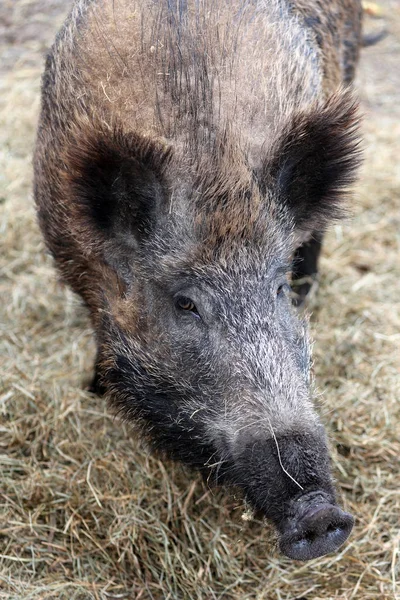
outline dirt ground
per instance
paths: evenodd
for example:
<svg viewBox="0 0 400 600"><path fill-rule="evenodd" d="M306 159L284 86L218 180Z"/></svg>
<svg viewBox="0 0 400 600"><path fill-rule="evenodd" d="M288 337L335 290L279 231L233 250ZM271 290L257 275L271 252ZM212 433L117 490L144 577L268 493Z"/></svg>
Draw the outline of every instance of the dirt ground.
<svg viewBox="0 0 400 600"><path fill-rule="evenodd" d="M352 219L331 230L321 265L322 274L319 292L312 305L315 370L323 418L330 436L335 475L344 506L356 516L356 525L349 542L336 554L304 564L287 560L278 554L272 530L261 522L244 520L241 500L219 491L209 492L197 476L148 455L125 425L110 414L102 400L82 390L91 373L94 349L87 317L76 298L58 283L50 258L46 255L33 211L31 157L39 103L39 90L43 56L69 6L64 0L2 0L0 7L0 517L0 598L9 600L210 599L294 600L298 599L391 600L400 598L399 548L400 538L400 211L400 1L381 0L382 19L366 23L368 27L387 27L390 35L376 46L364 49L357 82L365 115L365 162L355 197Z"/></svg>

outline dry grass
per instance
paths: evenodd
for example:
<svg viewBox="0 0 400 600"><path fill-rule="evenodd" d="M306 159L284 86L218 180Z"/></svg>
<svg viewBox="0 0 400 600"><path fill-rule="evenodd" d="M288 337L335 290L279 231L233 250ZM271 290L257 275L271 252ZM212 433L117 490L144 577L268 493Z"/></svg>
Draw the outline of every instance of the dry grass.
<svg viewBox="0 0 400 600"><path fill-rule="evenodd" d="M314 307L315 361L316 378L324 396L322 411L331 437L333 460L344 503L358 518L351 540L338 554L304 564L287 561L276 552L272 532L261 523L243 520L241 502L222 492L208 493L199 479L175 465L165 464L146 454L126 428L108 413L103 401L82 390L82 382L90 377L94 349L87 319L77 301L58 284L35 222L31 196L31 153L38 108L39 79L44 49L53 37L65 10L62 0L3 0L0 6L0 230L1 242L0 265L0 465L0 598L9 600L206 599L292 600L296 598L358 600L400 598L399 565L400 478L399 474L400 310L400 215L399 211L400 173L397 161L400 154L400 8L397 0L381 2L392 34L378 46L364 51L360 73L360 87L366 112L367 159L352 222L337 227L330 235L322 265L322 282Z"/></svg>

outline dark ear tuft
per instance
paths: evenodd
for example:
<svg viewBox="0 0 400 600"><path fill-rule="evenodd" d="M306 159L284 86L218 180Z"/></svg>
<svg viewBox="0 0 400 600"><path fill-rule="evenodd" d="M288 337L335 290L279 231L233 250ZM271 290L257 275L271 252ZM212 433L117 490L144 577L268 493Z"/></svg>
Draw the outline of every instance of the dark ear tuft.
<svg viewBox="0 0 400 600"><path fill-rule="evenodd" d="M110 128L100 125L91 124L70 136L63 159L64 165L64 176L69 189L73 196L72 203L77 217L85 228L93 231L93 237L100 236L107 239L124 239L132 245L137 244L150 231L166 195L166 187L163 179L164 167L170 156L169 149L146 138L132 133L124 133L117 127Z"/></svg>
<svg viewBox="0 0 400 600"><path fill-rule="evenodd" d="M354 182L357 168L360 162L360 146L358 105L349 91L340 90L328 99L325 104L306 113L302 112L295 115L288 124L275 144L273 159L266 162L263 169L263 179L277 189L278 202L285 204L293 217L297 229L308 233L326 227L330 220L344 216L343 203L350 185Z"/></svg>

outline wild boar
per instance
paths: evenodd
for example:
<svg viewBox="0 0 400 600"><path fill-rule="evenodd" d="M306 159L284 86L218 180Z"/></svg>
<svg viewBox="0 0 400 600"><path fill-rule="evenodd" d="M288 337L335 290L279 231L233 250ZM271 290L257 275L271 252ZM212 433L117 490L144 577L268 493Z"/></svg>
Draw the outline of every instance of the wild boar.
<svg viewBox="0 0 400 600"><path fill-rule="evenodd" d="M48 55L42 86L42 104L34 163L34 190L41 229L62 277L88 306L98 347L93 387L107 395L112 406L135 423L154 449L201 471L208 483L238 486L249 504L277 526L281 551L293 559L307 560L336 550L349 537L354 518L337 507L325 434L313 404L310 382L310 347L305 319L292 304L289 281L299 279L298 301L303 301L315 273L323 232L332 219L339 217L359 160L358 108L350 88L360 44L361 8L359 0L181 0L78 0Z"/></svg>

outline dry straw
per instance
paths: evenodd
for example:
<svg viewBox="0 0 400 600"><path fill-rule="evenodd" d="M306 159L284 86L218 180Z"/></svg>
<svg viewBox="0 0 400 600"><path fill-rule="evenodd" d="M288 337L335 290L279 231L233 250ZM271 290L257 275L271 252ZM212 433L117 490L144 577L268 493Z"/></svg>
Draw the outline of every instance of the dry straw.
<svg viewBox="0 0 400 600"><path fill-rule="evenodd" d="M321 285L313 307L312 327L315 338L315 377L321 393L321 411L329 431L337 483L345 507L356 516L356 526L349 542L336 554L304 564L291 562L278 554L272 530L244 515L241 500L222 492L208 492L198 478L148 455L125 427L108 413L103 401L82 390L90 376L94 350L86 316L76 300L58 284L35 222L31 196L31 155L38 104L39 82L43 52L53 37L65 11L64 0L3 0L0 6L0 414L0 598L9 600L216 599L292 600L297 599L386 600L399 598L400 484L399 468L400 312L400 174L398 163L400 152L400 10L398 2L382 1L391 33L379 46L364 51L359 80L366 117L366 161L352 221L338 226L330 233L322 263Z"/></svg>

